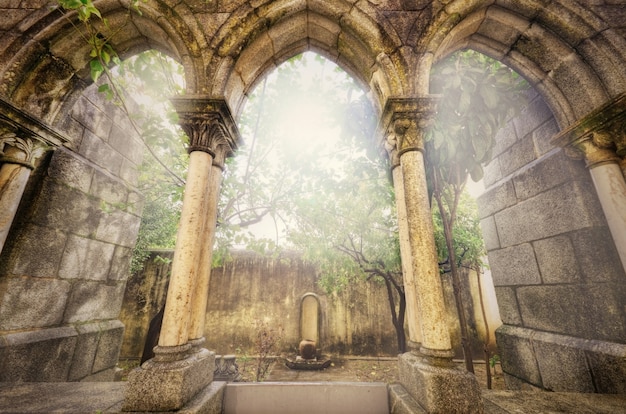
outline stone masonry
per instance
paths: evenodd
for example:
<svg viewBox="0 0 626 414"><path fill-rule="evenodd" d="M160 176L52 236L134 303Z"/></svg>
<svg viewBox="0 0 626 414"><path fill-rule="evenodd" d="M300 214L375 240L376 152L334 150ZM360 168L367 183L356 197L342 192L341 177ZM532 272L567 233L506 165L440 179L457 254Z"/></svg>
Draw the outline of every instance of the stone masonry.
<svg viewBox="0 0 626 414"><path fill-rule="evenodd" d="M550 144L550 139L557 131L555 120L541 98L536 95L528 108L499 133L495 159L486 168L485 183L487 190L479 199L483 232L489 255L503 326L496 332L508 388L527 388L527 384L544 389L577 392L601 392L624 393L626 366L623 356L626 351L626 345L620 344L626 336L626 316L621 309L626 299L625 276L597 199L590 190L593 185L582 161L568 158L564 152ZM532 217L532 225L523 218Z"/></svg>
<svg viewBox="0 0 626 414"><path fill-rule="evenodd" d="M140 3L141 13L129 12L126 1L95 0L108 25L94 19L94 28L125 58L146 49L160 49L184 65L186 93L181 99L196 110L194 117L207 118L203 102L213 102L214 135L198 129L196 138L226 140L233 151L238 137L234 122L250 92L271 69L307 49L327 56L353 75L367 90L380 119L376 140L400 160L396 188L403 188L408 235L402 242L413 272L407 273L413 300L415 350L401 358L405 390L431 412L444 412L447 401L459 408L470 399L473 412L483 411L477 396L461 396L450 387L431 387L441 379L472 383L446 367L451 354L442 308L443 295L435 277L433 260L417 252L432 250L422 142L436 109L437 97L430 95L429 75L432 65L456 50L471 48L505 63L526 78L536 94L530 107L499 134L496 158L487 166L487 193L480 198L482 220L504 325L497 335L509 386L565 391L625 392L626 303L626 179L626 4L620 0L213 0L148 0ZM75 11L63 11L54 0L6 1L0 2L0 147L1 206L0 215L0 381L61 381L111 378L123 328L118 320L130 253L140 220L141 198L134 189L142 144L115 106L102 100L89 76L90 47L76 30L80 24ZM185 382L201 372L192 367L199 361L210 365L197 319L208 292L194 292L196 260L188 262L169 289L180 293L164 316L167 335L162 342L161 366L169 366L165 359L183 357L190 363L189 373L180 373ZM197 155L214 173L212 183L218 183L222 150L209 144ZM199 189L186 191L203 208L218 195ZM199 238L193 236L176 253L189 256ZM38 158L31 163L17 157L35 147ZM199 183L207 181L206 173L194 167ZM151 378L160 385L158 362ZM185 388L176 399L189 397Z"/></svg>
<svg viewBox="0 0 626 414"><path fill-rule="evenodd" d="M67 146L77 151L62 147L48 153L38 166L24 194L19 214L14 225L14 235L2 252L0 269L0 381L46 381L113 380L124 328L119 318L131 254L140 220L142 197L133 189L138 177L137 168L142 159L142 146L119 110L92 89L80 98L62 124L63 131L71 140Z"/></svg>

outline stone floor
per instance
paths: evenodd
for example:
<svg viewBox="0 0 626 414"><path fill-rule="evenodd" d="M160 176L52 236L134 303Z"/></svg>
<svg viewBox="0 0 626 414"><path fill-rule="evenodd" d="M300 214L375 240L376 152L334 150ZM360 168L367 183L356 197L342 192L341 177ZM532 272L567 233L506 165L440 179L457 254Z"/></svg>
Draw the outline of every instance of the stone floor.
<svg viewBox="0 0 626 414"><path fill-rule="evenodd" d="M51 413L81 414L86 413L120 413L126 382L91 383L0 383L0 414ZM516 392L497 390L483 390L486 414L536 414L553 413L626 414L626 395L608 395L540 392ZM266 381L271 382L340 382L365 381L375 382L388 381L389 377L383 375L385 364L372 360L370 366L377 366L377 373L367 371L362 377L355 377L355 373L360 371L351 368L349 364L335 363L335 369L327 371L293 371L279 364L275 365Z"/></svg>
<svg viewBox="0 0 626 414"><path fill-rule="evenodd" d="M124 382L107 383L0 383L0 414L51 413L81 414L86 413L119 413L121 406L125 386ZM502 391L486 390L483 394L485 401L485 413L490 414L528 414L561 413L617 414L626 413L626 395L611 395Z"/></svg>

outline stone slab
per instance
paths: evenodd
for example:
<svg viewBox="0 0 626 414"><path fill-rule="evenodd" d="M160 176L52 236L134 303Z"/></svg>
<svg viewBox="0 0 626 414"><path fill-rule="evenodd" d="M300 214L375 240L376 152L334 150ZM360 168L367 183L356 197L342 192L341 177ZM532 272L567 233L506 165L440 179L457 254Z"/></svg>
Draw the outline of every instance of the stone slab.
<svg viewBox="0 0 626 414"><path fill-rule="evenodd" d="M93 383L89 382L81 383L0 383L0 414L45 413L55 413L80 414L98 412L110 412L109 408L119 403L123 398L123 391L126 386L124 382Z"/></svg>
<svg viewBox="0 0 626 414"><path fill-rule="evenodd" d="M120 413L126 382L71 383L0 383L0 414L35 414L55 412L68 414L89 413ZM626 405L626 394L593 394L528 392L493 390L483 390L482 395L484 401L486 414L524 413L528 414L551 413L581 413L610 414L624 413ZM191 414L196 413L219 414L211 408L220 405L226 384L222 382L214 382L203 390L186 406L177 413ZM401 386L396 384L389 387L391 401L398 396L407 395ZM415 410L405 412L413 414L422 414L421 407L414 405L408 405ZM395 414L404 414L405 411L390 411ZM285 388L290 384L284 383Z"/></svg>
<svg viewBox="0 0 626 414"><path fill-rule="evenodd" d="M356 413L365 414L378 414L389 413L387 383L351 383L347 382L289 383L274 382L272 383L227 383L224 399L224 414L283 414L287 413L330 414Z"/></svg>
<svg viewBox="0 0 626 414"><path fill-rule="evenodd" d="M389 387L389 404L390 408L389 410L390 414L426 414L426 412L411 396L401 384L391 384Z"/></svg>
<svg viewBox="0 0 626 414"><path fill-rule="evenodd" d="M527 392L490 390L483 392L485 400L489 402L491 407L496 406L500 411L490 409L487 413L501 414L510 413L538 414L553 413L602 414L617 414L626 412L626 395L589 394L542 392L525 391Z"/></svg>

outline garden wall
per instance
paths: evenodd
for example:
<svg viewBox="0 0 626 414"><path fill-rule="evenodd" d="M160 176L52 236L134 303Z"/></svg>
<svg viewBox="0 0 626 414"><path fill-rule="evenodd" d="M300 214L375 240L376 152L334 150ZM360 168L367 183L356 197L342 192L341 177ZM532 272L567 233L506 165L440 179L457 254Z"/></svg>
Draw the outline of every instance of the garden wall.
<svg viewBox="0 0 626 414"><path fill-rule="evenodd" d="M294 355L300 340L300 303L305 295L312 294L319 300L320 308L319 329L321 351L327 354L385 356L397 356L396 334L392 325L386 290L383 284L363 283L349 287L343 291L327 295L318 285L318 275L315 268L306 264L294 253L278 258L267 258L251 252L233 252L233 260L212 271L205 333L208 348L220 354L253 355L257 353L255 344L258 323L264 323L268 328L284 330L284 337L279 351ZM127 327L120 358L139 358L142 354L150 319L157 313L163 303L168 274L171 266L167 259L172 259L172 252L154 252L146 263L143 273L129 278L121 319ZM476 274L464 276L466 292L471 292L476 299L466 307L471 332L479 336L473 340L475 357L482 359L485 328L477 297ZM460 344L458 324L449 278L443 277L448 307L448 317L454 342ZM499 325L499 318L490 321L492 331ZM491 332L490 338L494 349L494 336ZM463 355L457 345L457 356Z"/></svg>

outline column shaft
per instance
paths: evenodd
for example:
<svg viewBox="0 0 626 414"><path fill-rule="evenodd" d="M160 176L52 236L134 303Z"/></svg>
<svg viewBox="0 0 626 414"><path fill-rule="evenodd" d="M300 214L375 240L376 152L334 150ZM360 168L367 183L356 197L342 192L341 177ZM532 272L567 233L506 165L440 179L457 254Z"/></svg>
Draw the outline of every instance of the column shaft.
<svg viewBox="0 0 626 414"><path fill-rule="evenodd" d="M409 233L409 229L407 217L402 171L399 165L392 169L392 173L395 193L399 231L400 252L401 256L405 297L407 306L406 311L408 326L409 345L414 346L421 343L422 339L421 324L421 316L418 309L417 287L413 270Z"/></svg>
<svg viewBox="0 0 626 414"><path fill-rule="evenodd" d="M28 138L20 138L11 132L0 136L0 252L2 251L22 197L24 191L34 165L35 160L44 153L44 146L41 142Z"/></svg>
<svg viewBox="0 0 626 414"><path fill-rule="evenodd" d="M426 181L423 152L414 150L401 153L400 160L404 184L413 272L417 286L419 313L422 318L421 324L422 328L422 353L435 356L451 356L451 343L445 313L443 291L440 278L434 237L432 219Z"/></svg>
<svg viewBox="0 0 626 414"><path fill-rule="evenodd" d="M187 343L189 335L190 316L194 291L197 282L199 257L202 251L202 237L204 229L206 210L206 194L213 157L209 153L202 151L191 151L189 159L188 175L183 200L183 204L172 266L172 270L158 346L177 346Z"/></svg>
<svg viewBox="0 0 626 414"><path fill-rule="evenodd" d="M0 168L0 252L2 251L11 226L16 213L29 177L32 170L21 165L5 163Z"/></svg>
<svg viewBox="0 0 626 414"><path fill-rule="evenodd" d="M199 339L204 337L204 332L208 299L213 247L217 222L217 211L222 175L222 170L219 166L213 165L211 169L210 178L208 182L207 199L207 207L206 211L202 245L202 250L200 255L199 272L193 303L191 318L190 333L189 335L190 339Z"/></svg>

